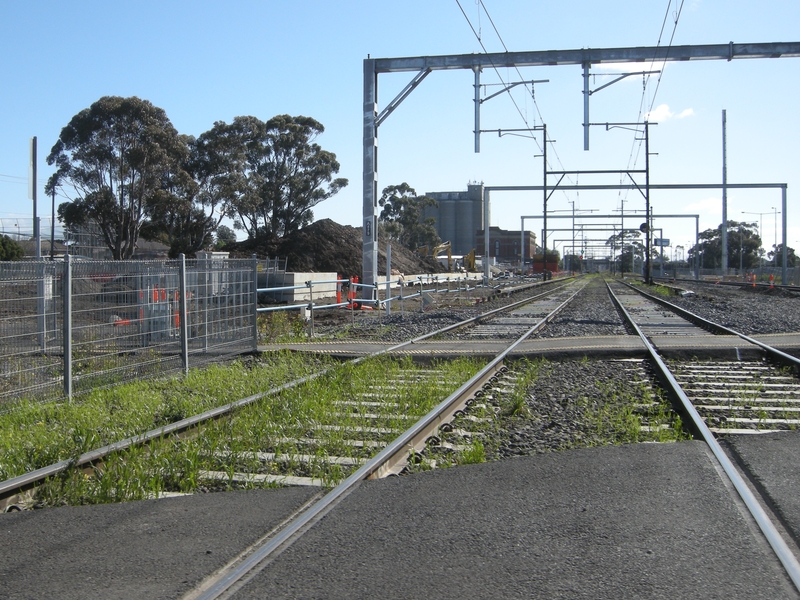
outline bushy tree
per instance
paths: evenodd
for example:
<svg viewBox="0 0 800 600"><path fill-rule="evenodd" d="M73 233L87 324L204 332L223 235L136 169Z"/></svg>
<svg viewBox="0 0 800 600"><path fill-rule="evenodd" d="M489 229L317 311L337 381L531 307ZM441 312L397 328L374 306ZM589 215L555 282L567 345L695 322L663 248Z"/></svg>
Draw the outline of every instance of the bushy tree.
<svg viewBox="0 0 800 600"><path fill-rule="evenodd" d="M383 208L378 218L390 238L396 240L412 250L423 246L431 247L438 244L442 241L435 230L435 218L422 219L424 208L439 206L435 200L426 196L418 196L415 190L405 183L389 186L385 188L379 201L379 206Z"/></svg>
<svg viewBox="0 0 800 600"><path fill-rule="evenodd" d="M45 188L48 194L59 188L72 200L58 207L59 219L68 226L96 225L114 259L127 259L133 256L142 227L157 205L168 205L181 197L176 192L184 178L182 164L188 154L186 142L177 132L162 109L136 97L105 96L74 116L62 132L47 158L48 164L58 167Z"/></svg>
<svg viewBox="0 0 800 600"><path fill-rule="evenodd" d="M216 239L215 248L220 249L224 248L226 245L234 243L238 240L233 229L225 225L220 225L216 231Z"/></svg>
<svg viewBox="0 0 800 600"><path fill-rule="evenodd" d="M608 238L606 245L618 252L616 260L621 270L633 271L634 267L635 261L644 261L646 247L640 231L632 230L625 230L616 233ZM655 251L651 249L651 257L655 255Z"/></svg>
<svg viewBox="0 0 800 600"><path fill-rule="evenodd" d="M728 221L727 234L727 243L728 267L737 269L741 263L744 269L752 269L758 267L763 253L761 246L761 239L756 231L756 224L732 221ZM721 268L721 224L718 228L706 230L699 234L699 243L691 248L688 253L691 260L699 260L698 264L705 268Z"/></svg>
<svg viewBox="0 0 800 600"><path fill-rule="evenodd" d="M768 259L776 266L782 266L783 262L783 244L778 244L774 250L768 252L767 255ZM796 266L797 260L794 248L787 246L787 267L792 268Z"/></svg>
<svg viewBox="0 0 800 600"><path fill-rule="evenodd" d="M218 122L197 140L198 158L197 179L201 184L201 193L207 202L215 201L225 203L227 214L235 219L234 226L245 231L251 239L261 235L281 238L298 230L313 220L312 207L331 197L348 184L347 179L333 177L341 169L334 153L323 150L315 141L325 130L322 125L311 117L279 115L264 123L253 116L236 117L232 123Z"/></svg>
<svg viewBox="0 0 800 600"><path fill-rule="evenodd" d="M24 250L20 244L7 235L0 235L0 261L10 261L21 260L24 256Z"/></svg>

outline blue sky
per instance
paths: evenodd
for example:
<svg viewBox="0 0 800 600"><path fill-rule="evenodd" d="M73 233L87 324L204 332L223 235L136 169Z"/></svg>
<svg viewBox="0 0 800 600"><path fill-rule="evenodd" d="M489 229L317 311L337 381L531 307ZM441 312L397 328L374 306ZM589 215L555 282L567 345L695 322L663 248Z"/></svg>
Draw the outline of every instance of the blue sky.
<svg viewBox="0 0 800 600"><path fill-rule="evenodd" d="M281 113L312 116L327 127L319 143L337 155L350 186L315 209L315 216L353 225L361 224L362 72L364 58L477 53L482 49L455 0L360 1L169 1L6 2L2 10L3 85L0 91L0 218L31 216L27 190L28 140L35 135L39 142L39 215L49 215L50 205L42 190L51 170L44 161L62 128L77 113L104 95L139 96L164 109L180 133L197 135L238 115L254 115L264 120ZM777 59L667 63L655 96L655 77L645 90L645 102L661 115L651 134L651 181L655 183L716 183L721 181L721 110L728 110L728 178L731 183L788 182L789 245L800 250L800 174L798 168L800 58ZM471 180L491 185L542 185L542 165L537 145L530 139L485 134L480 155L473 152L473 77L470 71L433 72L379 129L379 187L406 181L419 192L463 190ZM662 45L669 43L680 0L608 0L602 3L585 1L482 0L507 49L514 51L656 45L667 13ZM578 65L522 69L524 79L550 79L535 88L535 102L520 85L513 95L529 124L547 122L549 137L556 140L549 157L553 169L626 169L635 146L632 132L592 130L592 150L582 151L582 76ZM800 41L800 3L795 0L684 0L672 43L676 45ZM636 121L643 95L642 77L631 77L592 96L591 121ZM699 213L701 231L721 222L721 191L652 192L654 213ZM779 191L729 191L729 220L762 221L765 247L774 243L774 207L781 208ZM553 195L550 208L611 211L626 199L625 210L643 209L643 200L632 192L587 192ZM541 214L541 193L505 194L493 196L491 224L518 230L521 215ZM526 124L506 95L484 103L483 128L522 128ZM461 0L461 5L490 53L504 50L480 1ZM411 73L380 75L379 102L381 109L411 79ZM694 223L686 219L658 223L676 246L694 239ZM518 73L504 69L499 73L505 81L518 80ZM483 83L498 83L496 75L484 72ZM607 81L597 67L594 88Z"/></svg>

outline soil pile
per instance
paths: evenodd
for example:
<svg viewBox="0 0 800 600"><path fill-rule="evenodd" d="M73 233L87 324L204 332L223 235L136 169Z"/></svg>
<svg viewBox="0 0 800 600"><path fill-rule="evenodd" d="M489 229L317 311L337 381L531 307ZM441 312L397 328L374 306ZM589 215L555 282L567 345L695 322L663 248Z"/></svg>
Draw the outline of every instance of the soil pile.
<svg viewBox="0 0 800 600"><path fill-rule="evenodd" d="M260 258L287 257L287 272L333 272L348 276L362 276L362 229L346 225L341 225L329 219L322 219L283 239L263 240L247 240L224 248L230 251L232 257L248 257L255 253ZM398 272L408 274L435 273L447 271L433 258L425 258L395 241L392 245L392 268ZM386 273L386 238L379 233L378 273L382 275Z"/></svg>

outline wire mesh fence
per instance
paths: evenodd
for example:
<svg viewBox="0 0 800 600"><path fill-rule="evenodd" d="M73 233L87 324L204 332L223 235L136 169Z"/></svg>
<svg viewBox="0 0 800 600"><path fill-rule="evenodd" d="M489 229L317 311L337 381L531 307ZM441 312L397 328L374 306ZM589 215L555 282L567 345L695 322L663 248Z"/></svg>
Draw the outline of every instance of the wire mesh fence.
<svg viewBox="0 0 800 600"><path fill-rule="evenodd" d="M56 398L134 379L177 371L235 354L256 349L256 294L257 266L254 260L215 257L189 260L151 261L41 261L0 263L0 404L22 397L41 399Z"/></svg>

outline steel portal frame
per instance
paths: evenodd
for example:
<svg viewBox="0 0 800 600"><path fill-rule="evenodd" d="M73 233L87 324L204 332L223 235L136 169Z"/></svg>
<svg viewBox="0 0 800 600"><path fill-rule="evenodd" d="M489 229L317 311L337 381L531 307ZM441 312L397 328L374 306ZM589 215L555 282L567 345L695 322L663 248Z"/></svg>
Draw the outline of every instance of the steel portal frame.
<svg viewBox="0 0 800 600"><path fill-rule="evenodd" d="M363 64L363 203L362 262L365 291L377 282L378 247L377 238L378 164L377 151L378 127L421 82L432 70L473 69L477 82L482 68L575 65L581 65L584 70L584 80L588 81L589 68L594 64L657 61L728 60L750 58L800 57L800 42L739 44L730 43L724 44L564 50L451 55L373 59L368 57ZM378 77L380 73L414 71L417 75L380 115L378 109ZM588 125L588 94L584 89L585 101L584 126Z"/></svg>

